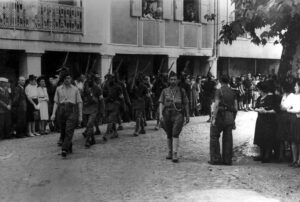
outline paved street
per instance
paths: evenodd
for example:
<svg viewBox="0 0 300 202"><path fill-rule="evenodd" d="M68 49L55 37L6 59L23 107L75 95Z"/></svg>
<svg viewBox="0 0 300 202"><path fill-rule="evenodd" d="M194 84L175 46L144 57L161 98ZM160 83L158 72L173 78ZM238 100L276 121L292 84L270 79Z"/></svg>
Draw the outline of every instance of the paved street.
<svg viewBox="0 0 300 202"><path fill-rule="evenodd" d="M73 149L75 153L63 161L59 154L61 149L56 146L58 134L22 139L4 141L0 142L0 202L49 202L118 201L238 201L300 201L300 169L289 168L286 164L262 164L258 162L253 162L249 156L254 152L251 144L256 116L253 112L240 112L237 121L237 129L234 133L235 156L233 166L211 166L207 164L208 159L209 125L206 121L208 117L194 117L189 125L185 127L181 137L180 154L180 163L176 164L165 160L166 151L166 137L163 132L153 130L155 122L148 122L147 134L132 138L134 123L125 124L126 130L122 131L119 139L110 140L105 144L101 144L101 136L97 136L97 144L88 150L84 148L84 142L80 129L76 132Z"/></svg>

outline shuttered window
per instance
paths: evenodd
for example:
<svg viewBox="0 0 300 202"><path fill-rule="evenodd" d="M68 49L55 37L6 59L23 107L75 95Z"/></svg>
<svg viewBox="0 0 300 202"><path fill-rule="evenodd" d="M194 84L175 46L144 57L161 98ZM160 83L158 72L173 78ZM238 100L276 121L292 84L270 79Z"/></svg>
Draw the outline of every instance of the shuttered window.
<svg viewBox="0 0 300 202"><path fill-rule="evenodd" d="M183 0L174 0L174 16L175 20L182 21L183 19Z"/></svg>
<svg viewBox="0 0 300 202"><path fill-rule="evenodd" d="M139 17L142 16L142 0L131 0L131 16L135 17Z"/></svg>

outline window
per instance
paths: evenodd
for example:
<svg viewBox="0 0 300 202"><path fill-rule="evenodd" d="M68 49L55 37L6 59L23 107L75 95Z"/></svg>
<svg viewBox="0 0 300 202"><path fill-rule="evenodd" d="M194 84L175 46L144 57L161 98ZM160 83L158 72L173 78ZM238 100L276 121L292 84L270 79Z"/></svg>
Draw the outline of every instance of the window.
<svg viewBox="0 0 300 202"><path fill-rule="evenodd" d="M148 19L162 19L163 15L162 0L143 0L142 9L142 17Z"/></svg>
<svg viewBox="0 0 300 202"><path fill-rule="evenodd" d="M184 0L184 21L189 22L199 22L199 10L198 1L196 0Z"/></svg>

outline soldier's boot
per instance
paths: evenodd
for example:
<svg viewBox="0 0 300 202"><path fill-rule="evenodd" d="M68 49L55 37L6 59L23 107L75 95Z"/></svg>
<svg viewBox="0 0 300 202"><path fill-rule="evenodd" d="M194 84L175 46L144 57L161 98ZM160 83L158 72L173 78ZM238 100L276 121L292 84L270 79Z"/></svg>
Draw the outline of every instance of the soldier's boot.
<svg viewBox="0 0 300 202"><path fill-rule="evenodd" d="M173 155L172 146L172 139L168 139L167 141L168 147L168 155L166 157L167 160L172 160L172 155L173 157L172 153Z"/></svg>
<svg viewBox="0 0 300 202"><path fill-rule="evenodd" d="M86 138L85 147L88 148L91 146L90 140L90 137L88 137Z"/></svg>
<svg viewBox="0 0 300 202"><path fill-rule="evenodd" d="M92 145L96 144L95 138L93 134L91 137L90 144Z"/></svg>
<svg viewBox="0 0 300 202"><path fill-rule="evenodd" d="M117 129L119 131L124 130L123 126L120 124Z"/></svg>
<svg viewBox="0 0 300 202"><path fill-rule="evenodd" d="M140 131L140 125L141 123L139 118L136 118L136 122L135 131L133 135L134 136L138 136Z"/></svg>
<svg viewBox="0 0 300 202"><path fill-rule="evenodd" d="M142 118L140 122L140 128L141 126L140 134L146 134L145 127L147 125L143 124L145 123L145 119Z"/></svg>
<svg viewBox="0 0 300 202"><path fill-rule="evenodd" d="M173 138L172 147L173 145L173 151L172 162L177 163L178 161L178 152L179 142L179 138Z"/></svg>
<svg viewBox="0 0 300 202"><path fill-rule="evenodd" d="M112 123L109 123L108 122L106 131L103 137L103 141L105 141L106 143L107 139L107 135L109 135L112 129Z"/></svg>
<svg viewBox="0 0 300 202"><path fill-rule="evenodd" d="M73 153L72 144L71 142L68 153Z"/></svg>
<svg viewBox="0 0 300 202"><path fill-rule="evenodd" d="M112 125L112 129L113 133L111 137L110 136L111 139L118 138L118 135L116 125L114 122Z"/></svg>
<svg viewBox="0 0 300 202"><path fill-rule="evenodd" d="M101 133L100 129L98 125L95 126L96 130L95 135L101 135Z"/></svg>

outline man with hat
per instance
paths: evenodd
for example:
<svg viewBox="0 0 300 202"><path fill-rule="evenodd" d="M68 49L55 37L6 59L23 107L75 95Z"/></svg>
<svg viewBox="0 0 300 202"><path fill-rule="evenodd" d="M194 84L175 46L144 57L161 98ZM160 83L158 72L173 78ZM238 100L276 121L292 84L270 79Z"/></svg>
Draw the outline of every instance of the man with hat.
<svg viewBox="0 0 300 202"><path fill-rule="evenodd" d="M167 135L168 143L168 148L169 152L166 159L172 159L173 162L178 162L179 136L183 128L184 122L189 123L189 102L185 90L177 85L177 75L173 71L170 73L169 80L170 86L162 91L161 95L159 99L160 106L159 111L159 116L162 123L162 126L165 131ZM186 120L184 120L184 116L186 116Z"/></svg>
<svg viewBox="0 0 300 202"><path fill-rule="evenodd" d="M60 125L61 136L62 146L62 157L66 157L68 153L72 153L72 140L74 133L74 131L78 124L78 121L82 123L82 101L79 90L75 86L71 84L72 78L69 72L65 71L61 76L61 79L64 83L56 89L54 100L54 105L52 114L51 119L53 121L55 120L56 110L58 110L58 114L57 114Z"/></svg>
<svg viewBox="0 0 300 202"><path fill-rule="evenodd" d="M11 130L11 114L11 101L10 96L8 90L8 84L9 82L7 78L5 78L1 77L0 80L0 139L11 138L9 137Z"/></svg>
<svg viewBox="0 0 300 202"><path fill-rule="evenodd" d="M230 89L229 85L229 77L224 75L220 80L221 84L221 88L216 90L214 103L212 112L210 132L210 161L207 163L214 165L232 165L232 146L233 148L232 132L235 122L236 112L237 114L237 104L236 95L233 90ZM223 133L222 149L222 157L220 151L220 146L219 139L221 133Z"/></svg>

